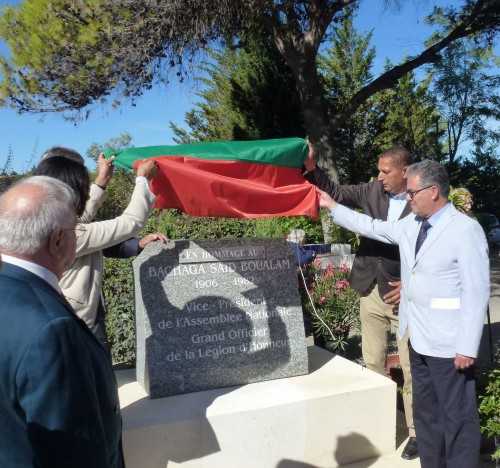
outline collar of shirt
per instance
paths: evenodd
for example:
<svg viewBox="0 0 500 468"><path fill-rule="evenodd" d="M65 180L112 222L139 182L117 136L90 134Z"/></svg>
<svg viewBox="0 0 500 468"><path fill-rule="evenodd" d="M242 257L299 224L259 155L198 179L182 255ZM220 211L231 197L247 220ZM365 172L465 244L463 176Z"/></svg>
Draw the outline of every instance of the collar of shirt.
<svg viewBox="0 0 500 468"><path fill-rule="evenodd" d="M406 201L407 194L405 191L398 194L395 194L389 193L389 197L394 200L402 200Z"/></svg>
<svg viewBox="0 0 500 468"><path fill-rule="evenodd" d="M395 195L389 194L389 206L387 216L387 221L397 221L400 217L406 205L406 193L405 193Z"/></svg>
<svg viewBox="0 0 500 468"><path fill-rule="evenodd" d="M431 224L431 228L436 225L436 224L442 216L449 208L451 204L449 202L444 205L444 206L431 216L428 218L428 222Z"/></svg>
<svg viewBox="0 0 500 468"><path fill-rule="evenodd" d="M55 289L58 293L62 294L62 291L59 285L58 279L56 275L45 267L29 261L8 255L2 253L1 257L3 262L11 264L17 266L26 270L32 273L40 278L46 282Z"/></svg>

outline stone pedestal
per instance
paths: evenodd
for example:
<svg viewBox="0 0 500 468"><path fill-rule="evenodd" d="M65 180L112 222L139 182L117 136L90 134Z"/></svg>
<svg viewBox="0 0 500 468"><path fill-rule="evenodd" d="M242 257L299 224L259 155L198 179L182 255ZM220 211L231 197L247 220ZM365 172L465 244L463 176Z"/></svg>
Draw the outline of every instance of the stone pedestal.
<svg viewBox="0 0 500 468"><path fill-rule="evenodd" d="M124 449L127 468L226 468L328 468L393 453L395 449L396 429L396 386L390 380L338 356L333 355L317 347L309 347L308 351L311 373L307 375L151 400L135 380L134 370L117 372L124 425Z"/></svg>

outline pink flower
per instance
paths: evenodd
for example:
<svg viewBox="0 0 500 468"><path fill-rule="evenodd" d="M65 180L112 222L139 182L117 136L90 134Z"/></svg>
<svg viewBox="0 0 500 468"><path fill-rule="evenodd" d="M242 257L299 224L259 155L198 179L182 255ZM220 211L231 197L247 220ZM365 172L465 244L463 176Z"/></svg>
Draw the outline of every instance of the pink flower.
<svg viewBox="0 0 500 468"><path fill-rule="evenodd" d="M340 280L338 280L335 284L335 288L338 290L343 290L348 288L349 287L349 283L348 280L344 279Z"/></svg>
<svg viewBox="0 0 500 468"><path fill-rule="evenodd" d="M327 268L323 275L325 279L326 278L329 278L333 276L334 274L334 273L333 269L331 269Z"/></svg>
<svg viewBox="0 0 500 468"><path fill-rule="evenodd" d="M326 302L326 298L325 296L321 296L319 300L319 304L324 304Z"/></svg>
<svg viewBox="0 0 500 468"><path fill-rule="evenodd" d="M350 269L349 268L346 264L342 264L340 267L340 271L343 273L349 273Z"/></svg>

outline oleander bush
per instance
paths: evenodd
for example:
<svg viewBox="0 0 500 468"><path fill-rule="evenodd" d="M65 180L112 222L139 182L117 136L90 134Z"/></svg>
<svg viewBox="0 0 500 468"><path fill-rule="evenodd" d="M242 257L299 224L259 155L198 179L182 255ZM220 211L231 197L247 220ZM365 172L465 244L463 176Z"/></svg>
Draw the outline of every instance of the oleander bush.
<svg viewBox="0 0 500 468"><path fill-rule="evenodd" d="M348 339L351 332L359 329L359 294L350 286L349 277L350 270L348 266L335 267L329 264L326 268L321 268L320 262L316 261L304 268L304 274L307 290L301 285L302 304L305 311L310 317L315 335L315 337L319 337L327 349L333 352L344 353L348 344Z"/></svg>

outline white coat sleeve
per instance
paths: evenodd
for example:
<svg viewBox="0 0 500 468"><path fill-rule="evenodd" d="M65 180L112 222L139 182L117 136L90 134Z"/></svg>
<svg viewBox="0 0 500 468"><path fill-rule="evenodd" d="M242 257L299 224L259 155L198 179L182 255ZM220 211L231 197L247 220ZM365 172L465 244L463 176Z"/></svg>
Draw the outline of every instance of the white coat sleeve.
<svg viewBox="0 0 500 468"><path fill-rule="evenodd" d="M120 216L110 220L95 222L87 224L79 225L83 230L77 232L76 256L81 257L117 244L137 235L144 226L152 209L155 198L149 189L147 180L143 177L137 177L135 187L128 206Z"/></svg>
<svg viewBox="0 0 500 468"><path fill-rule="evenodd" d="M375 219L369 216L350 209L342 205L338 204L331 212L332 219L337 224L347 229L360 234L365 237L371 238L389 244L398 244L403 227L404 220L400 220L392 222Z"/></svg>

